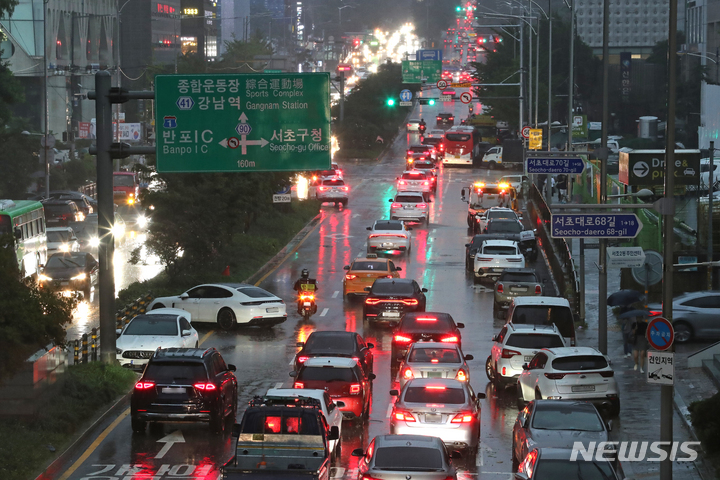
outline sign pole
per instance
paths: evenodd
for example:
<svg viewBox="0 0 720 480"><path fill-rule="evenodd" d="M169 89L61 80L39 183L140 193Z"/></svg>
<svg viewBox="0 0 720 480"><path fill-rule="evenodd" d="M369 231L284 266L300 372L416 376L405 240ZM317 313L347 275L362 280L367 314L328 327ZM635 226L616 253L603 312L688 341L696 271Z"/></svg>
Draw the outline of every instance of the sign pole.
<svg viewBox="0 0 720 480"><path fill-rule="evenodd" d="M714 183L715 183L714 176L714 141L710 141L709 144L710 156L709 160L708 185L708 255L707 262L713 262L713 231ZM708 290L713 290L713 267L709 265L707 270L708 282Z"/></svg>
<svg viewBox="0 0 720 480"><path fill-rule="evenodd" d="M340 77L340 111L339 118L340 122L342 122L344 118L344 99L345 77L345 73L346 72L342 71Z"/></svg>
<svg viewBox="0 0 720 480"><path fill-rule="evenodd" d="M601 166L600 177L600 203L607 204L607 147L609 115L609 8L610 0L603 0L603 63L602 96L602 134L601 147L602 153L599 157ZM598 348L602 354L607 354L607 243L606 239L600 239L599 248L599 285L598 289L599 301L598 330Z"/></svg>

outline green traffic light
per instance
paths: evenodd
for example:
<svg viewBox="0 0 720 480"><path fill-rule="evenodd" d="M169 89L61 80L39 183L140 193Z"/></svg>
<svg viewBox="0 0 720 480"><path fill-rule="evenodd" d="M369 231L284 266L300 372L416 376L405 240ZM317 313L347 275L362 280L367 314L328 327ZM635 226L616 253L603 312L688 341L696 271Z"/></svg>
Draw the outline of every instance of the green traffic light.
<svg viewBox="0 0 720 480"><path fill-rule="evenodd" d="M462 10L460 6L458 6L457 8L456 6L456 11L458 11L458 12Z"/></svg>
<svg viewBox="0 0 720 480"><path fill-rule="evenodd" d="M395 106L395 100L391 98L389 99L387 99L387 106L391 107Z"/></svg>
<svg viewBox="0 0 720 480"><path fill-rule="evenodd" d="M433 99L429 99L428 104L432 106L433 105L435 105L435 100Z"/></svg>

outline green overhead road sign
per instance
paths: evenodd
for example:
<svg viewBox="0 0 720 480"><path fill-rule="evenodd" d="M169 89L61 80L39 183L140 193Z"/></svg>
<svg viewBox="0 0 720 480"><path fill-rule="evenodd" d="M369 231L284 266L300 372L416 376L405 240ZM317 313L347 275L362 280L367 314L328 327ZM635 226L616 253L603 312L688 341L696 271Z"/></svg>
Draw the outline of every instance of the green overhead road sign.
<svg viewBox="0 0 720 480"><path fill-rule="evenodd" d="M435 84L441 79L442 67L442 60L427 60L425 61L402 61L402 69L403 83L423 83L423 78L425 82Z"/></svg>
<svg viewBox="0 0 720 480"><path fill-rule="evenodd" d="M324 170L329 168L331 159L330 110L330 73L284 73L277 74L158 75L155 80L156 106L157 172L235 172Z"/></svg>

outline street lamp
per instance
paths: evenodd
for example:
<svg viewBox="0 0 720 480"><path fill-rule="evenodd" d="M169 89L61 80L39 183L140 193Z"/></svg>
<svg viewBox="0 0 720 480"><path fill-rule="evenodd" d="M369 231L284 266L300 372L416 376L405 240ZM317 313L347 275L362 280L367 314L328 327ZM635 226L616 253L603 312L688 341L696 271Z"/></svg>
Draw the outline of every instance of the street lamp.
<svg viewBox="0 0 720 480"><path fill-rule="evenodd" d="M338 7L337 7L339 11L339 21L338 25L341 27L342 26L341 13L342 9L349 8L356 8L355 6L349 5L344 5L346 6Z"/></svg>
<svg viewBox="0 0 720 480"><path fill-rule="evenodd" d="M625 194L609 195L608 194L607 198L618 198L639 197L646 197L653 196L654 192L648 189L642 189L637 192Z"/></svg>

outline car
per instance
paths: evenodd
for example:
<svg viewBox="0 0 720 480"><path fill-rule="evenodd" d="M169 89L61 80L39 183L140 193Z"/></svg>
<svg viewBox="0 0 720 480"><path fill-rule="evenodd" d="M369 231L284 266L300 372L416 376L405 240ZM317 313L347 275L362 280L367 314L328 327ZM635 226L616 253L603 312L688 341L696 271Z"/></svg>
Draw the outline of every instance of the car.
<svg viewBox="0 0 720 480"><path fill-rule="evenodd" d="M556 325L563 336L567 346L576 346L576 336L573 311L568 300L560 297L538 296L520 296L512 299L508 308L506 319L508 323L518 324L541 325Z"/></svg>
<svg viewBox="0 0 720 480"><path fill-rule="evenodd" d="M454 89L450 88L449 88L442 91L442 95L447 96L451 96L449 97L454 98L456 94L456 92ZM452 114L447 114L450 115Z"/></svg>
<svg viewBox="0 0 720 480"><path fill-rule="evenodd" d="M47 254L50 255L59 252L80 252L80 244L72 228L70 227L50 227L46 229L47 243Z"/></svg>
<svg viewBox="0 0 720 480"><path fill-rule="evenodd" d="M99 264L92 254L84 252L59 252L49 257L46 264L42 267L41 272L38 276L39 283L41 287L59 291L82 291L86 299L90 296L91 288L98 282Z"/></svg>
<svg viewBox="0 0 720 480"><path fill-rule="evenodd" d="M418 145L412 145L408 148L407 152L406 159L415 154L422 154L426 157L432 158L434 161L437 157L437 153L432 145L424 144Z"/></svg>
<svg viewBox="0 0 720 480"><path fill-rule="evenodd" d="M308 359L316 357L343 357L356 359L360 364L365 375L373 372L374 358L372 350L375 346L371 343L366 343L362 336L354 332L340 331L313 331L305 342L298 342L297 345L300 349L295 356L294 362L295 368L297 372Z"/></svg>
<svg viewBox="0 0 720 480"><path fill-rule="evenodd" d="M217 323L223 330L230 330L239 325L244 326L270 327L287 321L286 304L279 297L265 290L250 284L235 283L200 284L177 296L160 297L153 300L148 306L148 311L157 308L178 308L190 312L195 323Z"/></svg>
<svg viewBox="0 0 720 480"><path fill-rule="evenodd" d="M445 130L439 129L430 129L426 135L426 138L436 138L441 140L443 139L445 134Z"/></svg>
<svg viewBox="0 0 720 480"><path fill-rule="evenodd" d="M513 187L518 193L522 195L523 190L529 189L530 182L529 178L525 175L505 175L499 179L498 183L506 183Z"/></svg>
<svg viewBox="0 0 720 480"><path fill-rule="evenodd" d="M430 435L439 437L450 450L463 450L474 455L479 447L481 424L481 413L480 398L486 398L484 394L476 394L468 382L462 382L455 379L442 379L418 378L410 380L401 390L391 390L390 395L399 397L393 407L390 419L390 433L402 435Z"/></svg>
<svg viewBox="0 0 720 480"><path fill-rule="evenodd" d="M367 243L367 253L379 251L392 253L397 251L409 253L411 249L412 237L412 227L406 226L401 220L378 220L371 227L367 227L368 232Z"/></svg>
<svg viewBox="0 0 720 480"><path fill-rule="evenodd" d="M347 297L354 296L367 296L368 293L366 288L371 287L375 280L379 278L399 278L402 268L396 266L390 259L384 258L378 258L377 254L368 254L363 258L357 258L350 264L343 268L347 271L343 279L343 296Z"/></svg>
<svg viewBox="0 0 720 480"><path fill-rule="evenodd" d="M401 176L397 178L397 187L398 191L414 191L426 194L430 194L433 188L431 180L423 171L415 170L407 170L403 172Z"/></svg>
<svg viewBox="0 0 720 480"><path fill-rule="evenodd" d="M456 323L450 314L439 312L410 312L405 314L393 332L391 344L391 363L398 362L405 358L410 347L413 343L421 341L429 341L447 344L455 344L462 348L462 336L459 330L466 326L462 323Z"/></svg>
<svg viewBox="0 0 720 480"><path fill-rule="evenodd" d="M87 216L83 222L71 222L70 226L75 233L80 243L80 249L84 251L87 250L96 250L99 246L98 223L98 214L94 213ZM111 228L115 246L119 245L124 241L127 228L124 219L116 211L114 214L114 222Z"/></svg>
<svg viewBox="0 0 720 480"><path fill-rule="evenodd" d="M591 461L585 459L580 456L572 461L573 449L541 448L534 448L528 454L519 467L518 471L515 475L515 480L543 480L563 478L570 479L576 479L621 480L625 476L621 472L619 463L617 473L610 461L599 456Z"/></svg>
<svg viewBox="0 0 720 480"><path fill-rule="evenodd" d="M440 160L444 157L445 150L444 141L444 137L431 136L425 136L422 140L422 145L430 145L434 147L437 155L437 159Z"/></svg>
<svg viewBox="0 0 720 480"><path fill-rule="evenodd" d="M611 424L606 423L594 405L587 402L563 400L532 400L518 415L513 427L511 456L513 464L513 470L517 471L520 463L533 448L572 448L575 442L581 442L586 446L591 442L597 443L610 441Z"/></svg>
<svg viewBox="0 0 720 480"><path fill-rule="evenodd" d="M498 389L516 385L524 365L532 360L535 354L543 348L557 348L566 346L565 340L555 325L550 326L538 325L515 325L511 323L504 326L498 334L492 337L493 344L491 348L491 352L486 361L485 370L488 378Z"/></svg>
<svg viewBox="0 0 720 480"><path fill-rule="evenodd" d="M454 125L455 116L451 113L439 113L436 117L436 121L437 125L450 125L450 126ZM442 95L450 95L454 96L456 91L449 89L442 92Z"/></svg>
<svg viewBox="0 0 720 480"><path fill-rule="evenodd" d="M337 427L339 434L342 430L343 415L340 409L346 405L341 401L334 402L327 391L323 389L302 389L280 388L270 388L264 396L264 400L269 401L275 400L278 401L289 398L311 398L318 401L329 433L332 427ZM331 453L334 454L335 458L339 458L341 451L341 443L338 435L338 439L330 440L329 442Z"/></svg>
<svg viewBox="0 0 720 480"><path fill-rule="evenodd" d="M720 338L720 330L716 327L718 318L720 318L720 291L697 291L699 292L686 293L674 298L672 304L672 318L675 335L674 342L685 343L695 338ZM662 315L662 304L648 304L652 316Z"/></svg>
<svg viewBox="0 0 720 480"><path fill-rule="evenodd" d="M492 207L477 215L476 213L475 218L477 225L476 232L479 233L483 232L486 228L489 221L496 219L510 219L520 221L522 218L520 214L511 208L503 207Z"/></svg>
<svg viewBox="0 0 720 480"><path fill-rule="evenodd" d="M514 234L519 234L526 230L516 215L516 218L491 218L486 220L485 228L483 229L482 233L493 235L494 234L503 234L507 233Z"/></svg>
<svg viewBox="0 0 720 480"><path fill-rule="evenodd" d="M340 168L337 163L333 162L332 161L330 169L318 172L313 176L320 179L331 178L329 179L335 178L343 180L343 172Z"/></svg>
<svg viewBox="0 0 720 480"><path fill-rule="evenodd" d="M387 200L391 203L390 212L390 218L395 220L416 221L422 223L429 223L429 206L430 200L425 198L422 192L398 191L394 198Z"/></svg>
<svg viewBox="0 0 720 480"><path fill-rule="evenodd" d="M434 194L437 190L438 184L438 168L436 163L430 159L421 158L414 162L413 169L419 171L424 172L431 183L431 190Z"/></svg>
<svg viewBox="0 0 720 480"><path fill-rule="evenodd" d="M427 289L421 288L415 280L399 278L377 278L371 287L366 287L369 293L363 304L363 320L367 320L373 323L387 322L391 325L397 324L402 316L409 312L424 312L426 307L426 295Z"/></svg>
<svg viewBox="0 0 720 480"><path fill-rule="evenodd" d="M71 222L79 222L84 221L85 217L72 200L65 200L50 199L42 201L42 203L44 208L46 225L47 227L64 226L69 226Z"/></svg>
<svg viewBox="0 0 720 480"><path fill-rule="evenodd" d="M97 200L83 193L70 190L60 190L58 191L52 191L48 194L50 199L66 200L70 200L77 204L79 210L86 216L97 211Z"/></svg>
<svg viewBox="0 0 720 480"><path fill-rule="evenodd" d="M442 342L420 341L411 344L400 366L400 387L403 388L408 381L414 378L452 378L462 381L470 381L470 370L466 362L474 359L473 355L464 355L459 345L454 343Z"/></svg>
<svg viewBox="0 0 720 480"><path fill-rule="evenodd" d="M497 318L508 309L513 298L523 296L539 296L543 295L543 290L542 285L534 269L530 268L512 268L504 270L496 281L494 289L493 316Z"/></svg>
<svg viewBox="0 0 720 480"><path fill-rule="evenodd" d="M290 376L294 378L293 388L298 389L310 388L315 389L326 389L333 401L342 401L345 406L339 407L343 413L344 417L351 419L363 419L369 415L371 399L371 382L376 376L371 373L365 374L358 360L352 358L330 357L314 357L305 361L299 371L290 372Z"/></svg>
<svg viewBox="0 0 720 480"><path fill-rule="evenodd" d="M208 423L212 432L220 434L224 432L226 421L234 423L237 407L238 380L234 374L236 367L231 364L226 364L220 353L214 348L169 348L156 350L136 384L131 394L131 424L133 432L140 433L144 432L148 422L193 422Z"/></svg>
<svg viewBox="0 0 720 480"><path fill-rule="evenodd" d="M116 342L116 358L121 367L142 370L158 348L198 348L199 343L198 332L191 326L191 315L184 310L168 308L154 310L136 316L123 328L117 330L118 336Z"/></svg>
<svg viewBox="0 0 720 480"><path fill-rule="evenodd" d="M525 268L525 258L521 252L518 243L512 240L497 239L499 240L486 240L475 256L473 269L474 273L474 283L478 283L484 279L489 279L494 282L506 268Z"/></svg>
<svg viewBox="0 0 720 480"><path fill-rule="evenodd" d="M357 480L383 479L388 480L407 480L407 477L425 480L457 480L457 474L451 460L462 456L459 452L449 452L440 438L433 436L409 435L378 435L371 441L366 451L360 448L353 451L352 456L359 457Z"/></svg>
<svg viewBox="0 0 720 480"><path fill-rule="evenodd" d="M406 154L406 169L410 170L414 169L415 163L419 161L425 161L426 159L432 161L432 158L426 153L416 152Z"/></svg>
<svg viewBox="0 0 720 480"><path fill-rule="evenodd" d="M531 399L577 400L590 401L596 404L601 411L605 411L612 417L618 416L620 409L620 399L616 380L608 358L593 347L563 347L561 348L543 348L525 365L517 381L517 406L520 411Z"/></svg>
<svg viewBox="0 0 720 480"><path fill-rule="evenodd" d="M409 119L406 125L406 130L409 132L415 132L419 131L420 121L419 119Z"/></svg>
<svg viewBox="0 0 720 480"><path fill-rule="evenodd" d="M323 202L328 202L347 206L348 202L349 188L342 179L335 177L331 178L327 178L321 179L320 183L317 187L316 196L317 200Z"/></svg>

